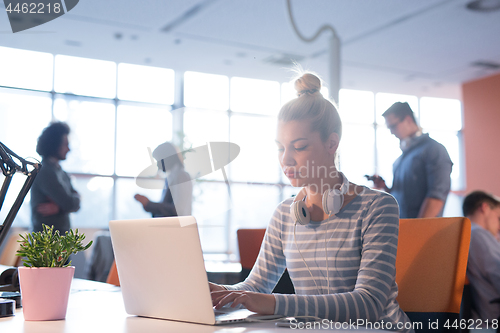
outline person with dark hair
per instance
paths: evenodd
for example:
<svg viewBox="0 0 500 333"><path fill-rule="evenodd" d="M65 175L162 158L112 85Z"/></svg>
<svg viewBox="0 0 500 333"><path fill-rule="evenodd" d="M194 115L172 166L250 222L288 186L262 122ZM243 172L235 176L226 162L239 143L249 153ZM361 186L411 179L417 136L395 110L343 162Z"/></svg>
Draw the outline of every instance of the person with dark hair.
<svg viewBox="0 0 500 333"><path fill-rule="evenodd" d="M450 176L453 164L445 147L422 132L408 103L396 102L383 113L387 127L400 141L401 155L393 164L393 186L389 189L383 179L376 175L368 178L374 181L375 188L384 190L392 194L396 199L399 205L401 218L409 218L438 217L442 216L445 203L450 190L451 182Z"/></svg>
<svg viewBox="0 0 500 333"><path fill-rule="evenodd" d="M161 202L152 202L145 195L137 194L133 197L141 203L145 211L150 212L153 217L186 216L191 215L192 205L192 185L190 175L184 170L184 166L182 162L182 156L171 143L165 142L157 147L152 154L157 161L158 169L169 173L166 179ZM174 186L169 186L169 183L176 185Z"/></svg>
<svg viewBox="0 0 500 333"><path fill-rule="evenodd" d="M144 210L152 214L153 217L186 216L191 215L192 199L192 187L191 178L185 170L182 161L182 156L177 150L175 146L168 142L161 144L153 151L152 155L157 161L158 170L168 173L162 195L162 200L159 202L150 201L145 195L137 194L133 197L143 206ZM114 260L114 255L109 231L102 231L95 234L93 248L90 259L87 263L85 270L85 278L92 280L105 282L109 273L111 267Z"/></svg>
<svg viewBox="0 0 500 333"><path fill-rule="evenodd" d="M69 214L78 211L80 207L80 196L76 190L72 186L69 176L62 169L59 162L66 159L66 155L70 151L68 137L70 130L69 126L62 122L55 122L46 127L38 139L36 150L39 155L42 156L42 166L31 188L31 197L32 227L33 231L42 231L42 223L49 226L54 225L54 230L59 230L62 235L71 228Z"/></svg>
<svg viewBox="0 0 500 333"><path fill-rule="evenodd" d="M472 303L472 314L474 319L480 319L484 324L486 320L490 321L500 317L500 303L498 303L500 298L500 244L498 240L498 234L500 230L500 198L491 195L482 191L474 191L466 196L463 203L463 214L471 220L471 236L467 269L467 277L470 283Z"/></svg>

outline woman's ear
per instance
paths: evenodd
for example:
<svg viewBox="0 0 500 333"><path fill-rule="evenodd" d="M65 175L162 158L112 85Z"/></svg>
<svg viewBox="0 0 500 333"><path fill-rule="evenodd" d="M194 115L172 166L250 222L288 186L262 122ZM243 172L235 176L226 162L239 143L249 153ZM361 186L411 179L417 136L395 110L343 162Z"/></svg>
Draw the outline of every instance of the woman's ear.
<svg viewBox="0 0 500 333"><path fill-rule="evenodd" d="M326 143L326 147L327 149L331 154L335 154L338 148L340 140L339 135L336 133L331 133Z"/></svg>

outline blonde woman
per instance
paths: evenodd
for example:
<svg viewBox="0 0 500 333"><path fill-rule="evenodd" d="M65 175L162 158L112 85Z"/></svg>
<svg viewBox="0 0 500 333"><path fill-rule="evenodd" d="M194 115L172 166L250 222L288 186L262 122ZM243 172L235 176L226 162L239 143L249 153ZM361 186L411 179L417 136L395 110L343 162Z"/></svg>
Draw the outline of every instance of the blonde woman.
<svg viewBox="0 0 500 333"><path fill-rule="evenodd" d="M302 188L297 196L285 200L277 207L267 229L257 261L247 279L235 285L211 285L213 303L216 309L228 304L232 306L242 305L252 311L262 314L279 314L287 316L310 316L338 322L374 323L383 324L382 328L411 333L411 323L396 301L398 290L395 281L395 264L398 240L399 212L395 199L389 194L353 184L337 169L334 162L342 134L342 125L338 112L332 103L320 94L321 80L315 75L307 72L294 82L298 97L284 105L279 113L276 141L281 168L293 186ZM292 295L270 294L286 267L289 271L296 293Z"/></svg>

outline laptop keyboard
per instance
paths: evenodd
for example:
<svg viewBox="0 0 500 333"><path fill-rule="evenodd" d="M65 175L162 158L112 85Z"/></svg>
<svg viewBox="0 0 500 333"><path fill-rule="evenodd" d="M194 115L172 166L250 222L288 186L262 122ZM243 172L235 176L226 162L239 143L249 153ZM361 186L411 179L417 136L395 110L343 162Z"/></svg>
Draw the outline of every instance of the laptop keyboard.
<svg viewBox="0 0 500 333"><path fill-rule="evenodd" d="M229 313L225 311L218 310L214 310L215 317L216 316L228 315Z"/></svg>

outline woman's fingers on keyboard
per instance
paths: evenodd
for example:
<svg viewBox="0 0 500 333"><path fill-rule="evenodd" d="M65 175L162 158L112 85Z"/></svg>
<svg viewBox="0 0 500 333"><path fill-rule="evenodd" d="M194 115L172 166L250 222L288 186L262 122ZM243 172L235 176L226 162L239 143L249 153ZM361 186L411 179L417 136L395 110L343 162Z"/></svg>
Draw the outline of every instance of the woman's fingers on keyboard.
<svg viewBox="0 0 500 333"><path fill-rule="evenodd" d="M229 303L234 301L235 298L239 296L242 292L238 291L231 291L225 290L223 291L219 291L213 292L211 293L213 306L217 309L219 309L225 305Z"/></svg>
<svg viewBox="0 0 500 333"><path fill-rule="evenodd" d="M209 287L211 292L223 290L226 290L225 287L224 287L220 285L209 282Z"/></svg>
<svg viewBox="0 0 500 333"><path fill-rule="evenodd" d="M224 297L230 291L217 290L219 291L212 291L211 294L212 302L214 306L218 303L220 299Z"/></svg>

